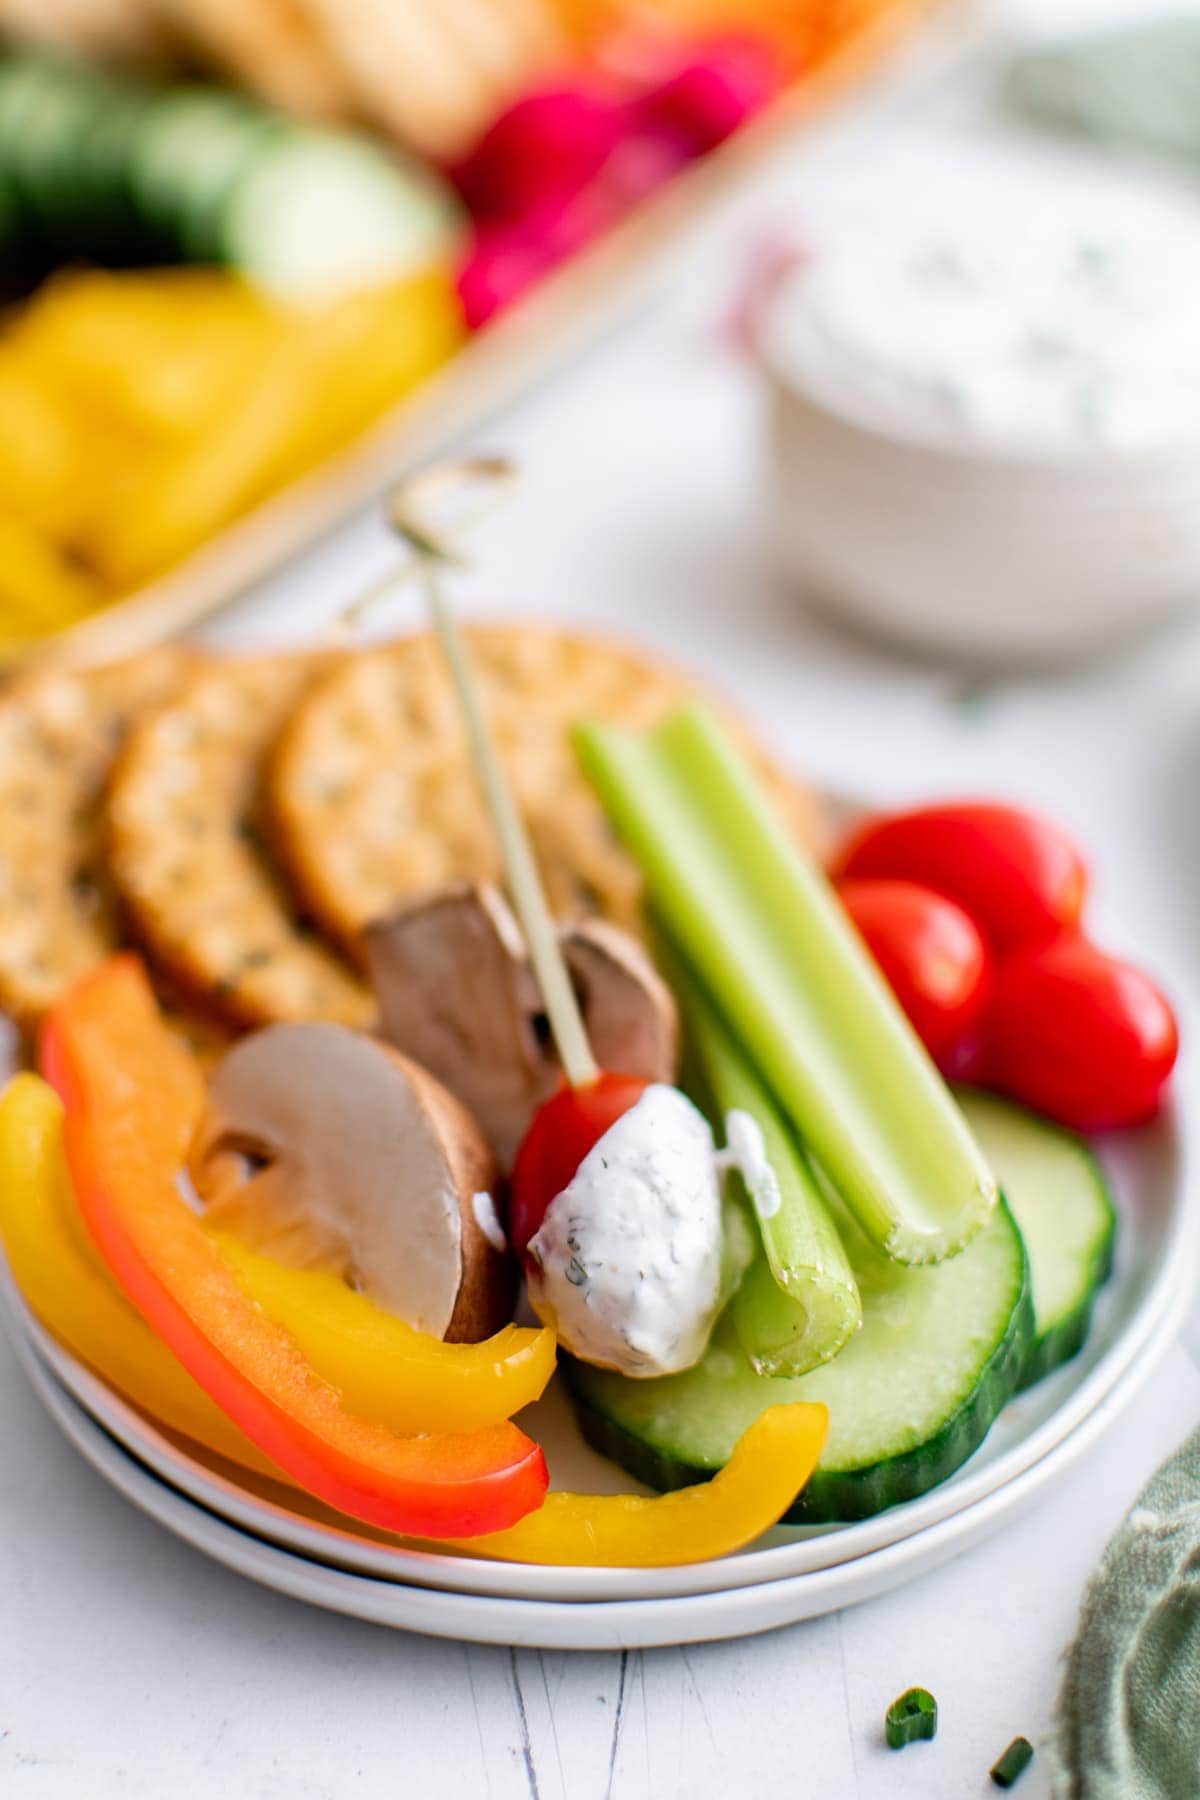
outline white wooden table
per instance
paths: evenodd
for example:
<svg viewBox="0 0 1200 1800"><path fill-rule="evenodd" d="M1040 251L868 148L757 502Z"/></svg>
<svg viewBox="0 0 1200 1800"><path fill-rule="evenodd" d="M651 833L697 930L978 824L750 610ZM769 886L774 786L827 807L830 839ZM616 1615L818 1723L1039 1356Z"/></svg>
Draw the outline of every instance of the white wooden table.
<svg viewBox="0 0 1200 1800"><path fill-rule="evenodd" d="M900 1592L835 1617L739 1643L623 1655L516 1652L415 1639L320 1613L247 1584L183 1547L112 1494L57 1436L0 1340L0 1791L7 1800L372 1800L387 1795L503 1800L731 1800L775 1794L813 1800L954 1800L992 1792L985 1771L1014 1734L1043 1735L1083 1583L1118 1518L1154 1465L1200 1418L1200 1320L1109 1437L1051 1497L982 1547ZM754 384L713 331L732 267L761 226L821 187L865 130L961 129L961 93L943 102L896 83L853 131L840 126L720 220L660 307L479 443L516 452L528 475L523 495L483 538L487 572L468 592L479 610L521 609L614 625L691 660L730 687L787 755L815 779L889 798L970 790L1032 800L1070 823L1095 853L1101 919L1137 921L1120 942L1165 976L1191 1022L1200 971L1200 710L1200 627L1185 627L1114 664L1068 675L986 684L885 656L808 619L772 582L755 541L760 455ZM360 520L225 622L227 642L263 641L317 619L386 564L382 530ZM886 1704L914 1682L938 1694L942 1723L936 1744L893 1755L881 1743ZM1029 1800L1047 1791L1036 1767L1019 1790Z"/></svg>

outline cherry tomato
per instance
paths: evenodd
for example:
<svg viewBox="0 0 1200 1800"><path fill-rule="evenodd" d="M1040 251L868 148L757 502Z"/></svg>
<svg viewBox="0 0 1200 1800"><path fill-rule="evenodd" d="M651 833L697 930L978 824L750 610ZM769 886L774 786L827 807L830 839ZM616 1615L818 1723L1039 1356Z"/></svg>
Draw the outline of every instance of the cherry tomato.
<svg viewBox="0 0 1200 1800"><path fill-rule="evenodd" d="M536 1112L516 1156L510 1183L509 1238L521 1253L538 1230L552 1201L571 1181L585 1156L619 1118L629 1111L650 1084L636 1077L603 1072L590 1087L575 1089L564 1086Z"/></svg>
<svg viewBox="0 0 1200 1800"><path fill-rule="evenodd" d="M1079 922L1087 887L1087 867L1070 838L1054 825L1026 811L1002 804L965 804L932 806L887 817L863 828L843 850L834 869L837 877L901 879L921 883L952 899L970 915L994 950L1002 954L1043 944Z"/></svg>
<svg viewBox="0 0 1200 1800"><path fill-rule="evenodd" d="M1071 933L1040 949L1013 958L998 969L986 1016L988 1081L1038 1111L1074 1129L1088 1132L1143 1123L1157 1112L1179 1048L1173 1010L1158 988L1141 972L1105 954L1081 937Z"/></svg>
<svg viewBox="0 0 1200 1800"><path fill-rule="evenodd" d="M988 983L991 958L979 930L960 906L928 888L906 880L847 880L838 884L838 894L923 1043L937 1062L947 1064L980 1016Z"/></svg>

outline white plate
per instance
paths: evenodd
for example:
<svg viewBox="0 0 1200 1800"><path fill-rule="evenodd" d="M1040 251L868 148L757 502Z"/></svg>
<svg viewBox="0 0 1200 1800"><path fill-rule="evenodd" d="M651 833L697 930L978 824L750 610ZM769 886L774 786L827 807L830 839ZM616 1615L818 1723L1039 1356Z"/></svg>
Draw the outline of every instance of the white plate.
<svg viewBox="0 0 1200 1800"><path fill-rule="evenodd" d="M1144 1371L1172 1339L1189 1287L1200 1208L1182 1181L1180 1139L1173 1119L1155 1127L1114 1144L1105 1152L1122 1216L1116 1273L1100 1300L1091 1340L1082 1355L1046 1382L1011 1403L976 1456L935 1492L861 1524L805 1531L778 1527L745 1552L715 1563L658 1571L562 1569L493 1563L385 1545L345 1528L310 1521L241 1487L158 1431L43 1333L11 1292L8 1311L17 1336L36 1350L81 1407L161 1482L244 1531L298 1555L365 1578L512 1602L587 1605L696 1598L777 1583L791 1583L863 1563L862 1580L874 1580L882 1550L920 1539L930 1556L942 1543L958 1544L963 1520L996 1522L1055 1474L1065 1472L1095 1434L1082 1428L1110 1414L1111 1401L1135 1390L1128 1379L1135 1368ZM582 1445L561 1397L552 1397L525 1419L547 1449L557 1485L599 1489L632 1485Z"/></svg>
<svg viewBox="0 0 1200 1800"><path fill-rule="evenodd" d="M1173 1338L1189 1299L1190 1282L1177 1283L1157 1333L1076 1430L1018 1481L996 1490L923 1531L846 1563L748 1586L663 1598L570 1602L442 1591L353 1573L294 1553L243 1531L165 1484L114 1441L61 1386L26 1339L18 1339L18 1353L49 1414L90 1464L115 1488L170 1531L226 1567L281 1593L373 1623L452 1639L556 1649L601 1650L654 1647L745 1636L827 1613L888 1591L960 1554L1028 1505L1104 1433L1134 1397Z"/></svg>

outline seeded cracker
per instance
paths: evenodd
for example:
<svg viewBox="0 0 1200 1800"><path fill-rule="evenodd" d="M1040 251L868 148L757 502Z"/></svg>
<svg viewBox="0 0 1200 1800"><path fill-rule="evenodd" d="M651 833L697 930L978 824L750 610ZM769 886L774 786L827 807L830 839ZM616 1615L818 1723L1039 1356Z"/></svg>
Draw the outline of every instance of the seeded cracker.
<svg viewBox="0 0 1200 1800"><path fill-rule="evenodd" d="M235 1025L252 1026L275 1021L327 1019L358 1026L371 1022L374 1008L366 988L297 918L256 825L262 761L287 714L327 663L318 657L293 655L213 662L195 673L169 701L142 719L130 734L109 790L108 831L110 869L135 936L167 979Z"/></svg>
<svg viewBox="0 0 1200 1800"><path fill-rule="evenodd" d="M271 839L308 914L356 960L361 960L361 930L403 900L456 879L501 880L497 847L480 800L449 681L433 639L423 634L348 660L314 685L279 735L266 780L265 813ZM465 634L479 668L491 723L533 840L553 911L562 918L599 914L634 930L641 924L641 880L636 867L618 844L576 760L569 733L576 720L589 717L649 728L694 692L686 678L621 645L540 628L508 626L476 629ZM757 758L781 811L801 836L811 839L815 829L815 806L803 788Z"/></svg>
<svg viewBox="0 0 1200 1800"><path fill-rule="evenodd" d="M69 985L112 952L119 942L116 911L104 868L100 798L115 755L132 718L148 706L160 703L178 682L187 664L182 652L164 649L101 669L48 671L20 678L0 695L0 1007L28 1034Z"/></svg>

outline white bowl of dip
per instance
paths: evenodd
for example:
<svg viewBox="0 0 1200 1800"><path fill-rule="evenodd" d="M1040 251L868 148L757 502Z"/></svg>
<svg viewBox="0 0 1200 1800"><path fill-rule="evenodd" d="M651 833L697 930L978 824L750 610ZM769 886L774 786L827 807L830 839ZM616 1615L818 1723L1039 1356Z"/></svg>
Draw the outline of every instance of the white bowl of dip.
<svg viewBox="0 0 1200 1800"><path fill-rule="evenodd" d="M1200 598L1200 207L1184 196L1063 175L1040 185L986 161L905 198L882 185L878 202L776 285L760 324L759 348L769 390L770 536L779 563L812 602L893 641L954 656L1015 659L1057 657L1104 648Z"/></svg>

